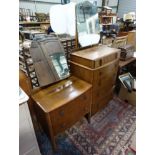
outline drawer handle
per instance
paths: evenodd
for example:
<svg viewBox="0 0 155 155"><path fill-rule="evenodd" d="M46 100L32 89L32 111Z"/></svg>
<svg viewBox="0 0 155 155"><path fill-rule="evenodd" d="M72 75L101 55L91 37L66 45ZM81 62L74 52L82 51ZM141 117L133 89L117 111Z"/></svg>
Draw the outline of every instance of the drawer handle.
<svg viewBox="0 0 155 155"><path fill-rule="evenodd" d="M101 84L101 80L99 80L98 85L99 87Z"/></svg>
<svg viewBox="0 0 155 155"><path fill-rule="evenodd" d="M60 116L64 116L64 111L61 111L59 112Z"/></svg>
<svg viewBox="0 0 155 155"><path fill-rule="evenodd" d="M85 94L83 97L83 100L86 100L87 98L87 96Z"/></svg>
<svg viewBox="0 0 155 155"><path fill-rule="evenodd" d="M97 97L101 96L100 95L99 91L97 94Z"/></svg>
<svg viewBox="0 0 155 155"><path fill-rule="evenodd" d="M99 60L99 64L101 67L102 63L102 59Z"/></svg>
<svg viewBox="0 0 155 155"><path fill-rule="evenodd" d="M97 108L99 108L99 103L97 103Z"/></svg>
<svg viewBox="0 0 155 155"><path fill-rule="evenodd" d="M99 73L99 76L103 75L102 74L101 70Z"/></svg>
<svg viewBox="0 0 155 155"><path fill-rule="evenodd" d="M61 124L60 126L61 128L65 128L65 124Z"/></svg>

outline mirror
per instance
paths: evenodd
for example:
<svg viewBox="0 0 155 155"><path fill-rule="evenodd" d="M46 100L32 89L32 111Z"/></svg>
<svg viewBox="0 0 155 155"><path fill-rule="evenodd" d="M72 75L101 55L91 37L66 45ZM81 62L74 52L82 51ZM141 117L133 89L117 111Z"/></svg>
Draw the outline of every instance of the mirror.
<svg viewBox="0 0 155 155"><path fill-rule="evenodd" d="M98 15L97 11L97 7L92 4L92 3L88 1L85 1L77 4L75 9L76 13L76 21L77 29L78 41L80 45L80 46L84 47L95 44L99 43L100 37L100 28Z"/></svg>
<svg viewBox="0 0 155 155"><path fill-rule="evenodd" d="M67 63L66 58L64 53L54 53L51 57L52 62L55 69L60 79L63 79L69 76L69 69Z"/></svg>
<svg viewBox="0 0 155 155"><path fill-rule="evenodd" d="M34 67L37 77L40 86L45 86L59 81L66 78L70 75L68 66L67 61L65 56L65 52L63 47L61 43L58 38L53 35L41 35L43 36L38 36L34 39L33 40L31 44L30 53L33 60L33 63Z"/></svg>

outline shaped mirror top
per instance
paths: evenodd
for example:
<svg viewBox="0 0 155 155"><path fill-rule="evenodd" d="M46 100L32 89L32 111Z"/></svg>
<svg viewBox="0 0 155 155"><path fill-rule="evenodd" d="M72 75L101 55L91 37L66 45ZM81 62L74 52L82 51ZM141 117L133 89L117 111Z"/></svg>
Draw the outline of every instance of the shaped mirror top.
<svg viewBox="0 0 155 155"><path fill-rule="evenodd" d="M83 1L85 2L78 3L76 6L76 20L77 28L78 38L79 44L83 47L91 45L96 44L98 43L100 39L100 34L99 36L100 31L99 18L98 19L97 7L92 4L92 3L88 1Z"/></svg>
<svg viewBox="0 0 155 155"><path fill-rule="evenodd" d="M30 53L33 60L33 62L35 70L38 80L39 84L41 87L44 86L57 82L70 76L69 70L66 57L65 54L64 49L60 41L57 37L49 35L44 35L33 40L31 44Z"/></svg>

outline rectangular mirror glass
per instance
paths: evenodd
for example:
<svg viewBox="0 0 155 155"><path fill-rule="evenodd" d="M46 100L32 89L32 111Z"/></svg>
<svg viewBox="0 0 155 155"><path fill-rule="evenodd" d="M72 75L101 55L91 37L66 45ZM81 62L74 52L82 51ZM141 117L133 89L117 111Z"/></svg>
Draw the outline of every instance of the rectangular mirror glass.
<svg viewBox="0 0 155 155"><path fill-rule="evenodd" d="M99 42L100 38L100 28L98 15L97 11L97 7L92 4L92 3L88 1L83 1L85 2L78 3L76 6L76 20L78 40L79 44L83 47L91 45L96 44Z"/></svg>
<svg viewBox="0 0 155 155"><path fill-rule="evenodd" d="M63 79L69 76L69 69L67 63L66 58L64 54L65 53L54 53L51 57L52 63L60 79Z"/></svg>

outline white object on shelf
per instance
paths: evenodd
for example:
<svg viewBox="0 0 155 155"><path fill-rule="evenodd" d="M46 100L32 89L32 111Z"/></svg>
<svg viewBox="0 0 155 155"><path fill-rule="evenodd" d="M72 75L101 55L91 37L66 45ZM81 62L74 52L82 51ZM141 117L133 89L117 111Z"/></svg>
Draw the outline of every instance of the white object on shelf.
<svg viewBox="0 0 155 155"><path fill-rule="evenodd" d="M41 155L40 152L37 141L34 130L30 114L29 109L27 103L27 102L29 98L24 91L20 88L19 93L19 154L22 155Z"/></svg>

